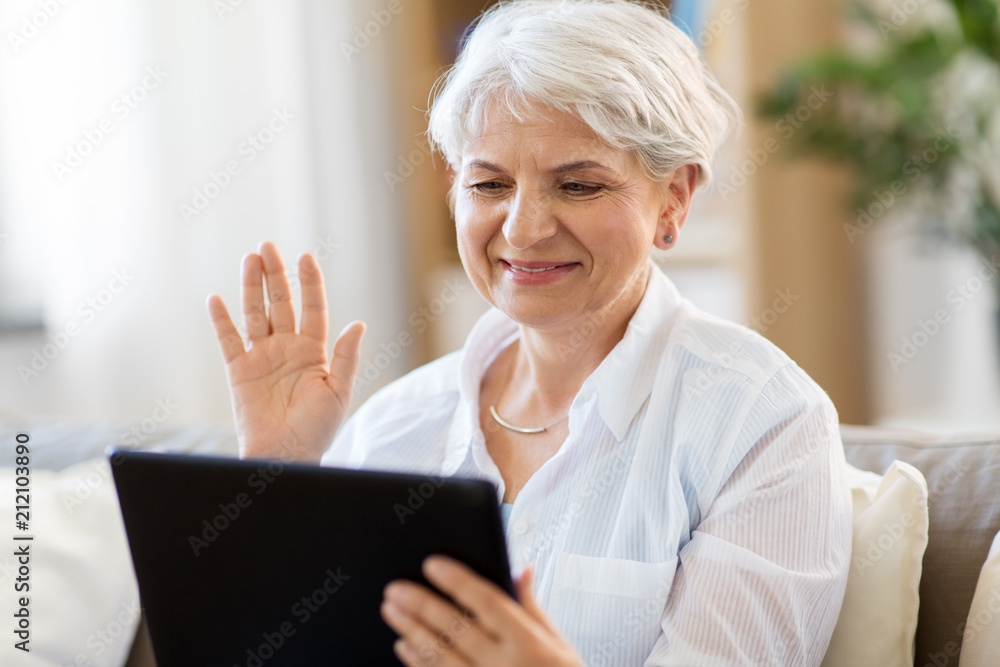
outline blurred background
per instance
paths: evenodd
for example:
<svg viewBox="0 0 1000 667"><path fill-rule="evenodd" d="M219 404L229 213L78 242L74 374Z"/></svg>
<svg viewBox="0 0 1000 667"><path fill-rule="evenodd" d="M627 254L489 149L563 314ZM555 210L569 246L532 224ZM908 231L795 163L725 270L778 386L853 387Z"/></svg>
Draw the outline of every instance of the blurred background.
<svg viewBox="0 0 1000 667"><path fill-rule="evenodd" d="M440 156L431 155L424 132L431 85L454 58L463 31L488 3L483 0L6 0L0 4L0 336L0 409L5 415L191 422L232 419L223 365L204 303L215 292L238 314L240 258L268 239L276 241L292 271L299 253L314 252L325 274L333 334L354 318L368 322L357 400L419 365L456 348L486 305L464 278L444 197L448 185ZM914 0L871 4L866 24L845 0L685 0L672 7L673 17L694 37L722 83L741 102L747 121L719 155L714 186L699 195L676 249L656 258L687 297L708 311L753 327L787 352L830 393L845 423L877 423L944 431L1000 427L1000 368L995 265L988 250L913 221L949 222L949 207L913 205L921 176L944 155L972 155L976 143L939 143L934 157L918 144L895 178L856 202L871 149L853 166L802 147L818 135L839 146L840 135L823 134L833 110L859 104L848 90L800 79L790 94L781 77L821 49L872 59L903 37L956 29L956 1ZM910 122L905 94L878 117ZM762 95L787 92L768 117L757 114ZM917 70L910 86L924 89Z"/></svg>

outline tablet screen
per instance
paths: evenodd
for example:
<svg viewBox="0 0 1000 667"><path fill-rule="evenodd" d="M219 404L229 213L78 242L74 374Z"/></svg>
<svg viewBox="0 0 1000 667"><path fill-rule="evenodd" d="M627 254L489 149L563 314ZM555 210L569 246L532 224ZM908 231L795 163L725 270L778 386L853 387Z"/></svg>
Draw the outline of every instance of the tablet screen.
<svg viewBox="0 0 1000 667"><path fill-rule="evenodd" d="M455 557L514 596L495 487L488 481L321 467L305 464L140 452L115 452L111 458L143 606L159 667L214 665L229 667L274 667L280 665L400 665L391 648L396 636L378 614L385 585L394 578L408 578L428 585L420 571L421 561L433 552Z"/></svg>

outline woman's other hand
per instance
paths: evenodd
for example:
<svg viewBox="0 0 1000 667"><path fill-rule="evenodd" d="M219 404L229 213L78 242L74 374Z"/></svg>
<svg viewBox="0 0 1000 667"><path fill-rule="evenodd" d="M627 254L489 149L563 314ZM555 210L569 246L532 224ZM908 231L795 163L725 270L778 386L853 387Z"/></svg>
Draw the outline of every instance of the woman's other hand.
<svg viewBox="0 0 1000 667"><path fill-rule="evenodd" d="M535 602L531 589L531 573L529 569L514 583L520 605L498 587L459 562L445 556L432 556L424 561L423 573L430 582L461 605L461 609L425 587L407 580L392 581L387 587L381 610L383 619L401 636L394 646L397 657L408 667L439 666L443 667L476 666L532 667L542 665L549 667L583 667L583 660L558 632Z"/></svg>
<svg viewBox="0 0 1000 667"><path fill-rule="evenodd" d="M294 308L281 254L272 242L264 242L258 253L249 253L243 258L241 294L244 323L249 340L246 347L221 297L213 294L208 298L207 306L225 361L241 455L246 458L266 457L318 462L345 418L351 399L354 378L359 364L361 339L365 328L362 322L352 322L341 333L334 344L332 361L328 365L326 348L328 332L326 296L321 271L314 257L307 253L298 258L302 311L300 330L296 333ZM265 277L269 304L265 308L264 287Z"/></svg>

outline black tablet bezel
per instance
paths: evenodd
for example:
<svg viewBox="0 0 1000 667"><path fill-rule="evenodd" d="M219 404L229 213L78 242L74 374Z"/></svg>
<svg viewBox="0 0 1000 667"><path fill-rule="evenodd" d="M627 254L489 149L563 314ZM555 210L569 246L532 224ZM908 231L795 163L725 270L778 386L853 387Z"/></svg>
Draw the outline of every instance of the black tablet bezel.
<svg viewBox="0 0 1000 667"><path fill-rule="evenodd" d="M390 648L395 635L376 613L386 582L403 577L429 585L420 573L420 562L431 553L444 553L461 560L514 597L495 486L486 480L338 468L274 460L249 460L197 455L117 451L109 453L140 591L158 666L205 664L246 667L312 664L399 665ZM456 628L461 631L463 620L456 617Z"/></svg>

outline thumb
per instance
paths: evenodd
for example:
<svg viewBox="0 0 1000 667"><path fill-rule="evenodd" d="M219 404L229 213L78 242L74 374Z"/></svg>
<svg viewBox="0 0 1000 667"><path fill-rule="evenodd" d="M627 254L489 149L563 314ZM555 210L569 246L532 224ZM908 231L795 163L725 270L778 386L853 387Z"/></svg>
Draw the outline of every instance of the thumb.
<svg viewBox="0 0 1000 667"><path fill-rule="evenodd" d="M347 387L345 404L349 402L350 396L353 392L353 384L360 362L360 351L361 341L366 329L365 323L360 321L353 321L346 326L337 337L333 349L333 357L330 363L328 384L336 391L339 387Z"/></svg>
<svg viewBox="0 0 1000 667"><path fill-rule="evenodd" d="M533 573L530 566L525 568L521 576L515 579L514 584L516 594L524 610L533 618L539 622L552 633L557 634L556 629L552 626L543 610L539 606L534 597L532 589Z"/></svg>

